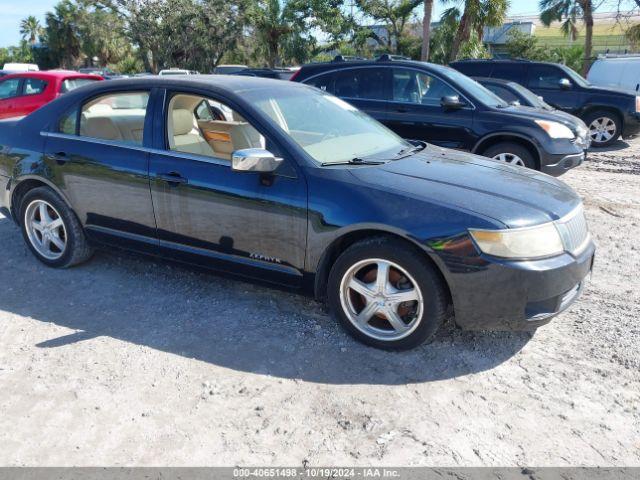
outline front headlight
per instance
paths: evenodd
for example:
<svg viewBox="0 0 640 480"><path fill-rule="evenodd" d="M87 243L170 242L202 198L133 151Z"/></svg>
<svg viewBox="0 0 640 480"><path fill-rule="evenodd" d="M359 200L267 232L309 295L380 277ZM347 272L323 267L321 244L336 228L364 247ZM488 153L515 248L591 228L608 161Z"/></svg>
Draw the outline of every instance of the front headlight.
<svg viewBox="0 0 640 480"><path fill-rule="evenodd" d="M550 256L562 253L564 249L562 240L556 227L553 223L548 223L539 226L519 229L491 230L470 229L469 231L476 244L483 253L494 256L515 259L530 259Z"/></svg>
<svg viewBox="0 0 640 480"><path fill-rule="evenodd" d="M552 121L542 120L535 120L535 123L543 129L551 138L558 139L573 139L574 135L572 131L566 126L560 123Z"/></svg>

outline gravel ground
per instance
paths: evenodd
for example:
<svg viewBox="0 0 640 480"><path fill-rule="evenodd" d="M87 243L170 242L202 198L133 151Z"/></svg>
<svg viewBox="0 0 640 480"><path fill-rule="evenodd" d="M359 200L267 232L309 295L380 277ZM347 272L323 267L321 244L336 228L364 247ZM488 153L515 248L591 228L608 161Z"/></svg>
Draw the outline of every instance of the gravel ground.
<svg viewBox="0 0 640 480"><path fill-rule="evenodd" d="M403 354L377 351L350 340L316 302L300 296L123 253L100 252L88 264L62 272L42 267L27 250L17 229L8 219L0 217L0 465L59 466L124 465L384 465L493 466L640 465L640 201L640 143L639 139L604 152L593 152L587 164L562 177L584 197L590 227L599 247L593 278L578 304L534 334L468 333L445 327L431 344Z"/></svg>

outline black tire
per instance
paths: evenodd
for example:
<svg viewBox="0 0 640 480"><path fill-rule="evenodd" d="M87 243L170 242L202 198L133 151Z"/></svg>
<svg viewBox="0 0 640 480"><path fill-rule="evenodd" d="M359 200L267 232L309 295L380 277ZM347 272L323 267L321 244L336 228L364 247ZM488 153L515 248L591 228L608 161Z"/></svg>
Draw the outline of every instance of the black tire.
<svg viewBox="0 0 640 480"><path fill-rule="evenodd" d="M413 348L432 338L447 318L448 306L447 290L439 273L422 252L402 241L386 237L376 237L355 243L341 254L332 267L328 280L328 301L331 311L348 333L361 342L374 347L390 350L404 350ZM342 304L340 291L343 278L354 265L369 259L380 259L394 263L406 271L414 280L422 295L423 301L422 315L414 317L417 325L408 336L395 340L378 339L368 335L354 326Z"/></svg>
<svg viewBox="0 0 640 480"><path fill-rule="evenodd" d="M83 229L75 214L59 196L51 189L47 187L38 187L27 192L22 198L20 204L20 215L19 219L23 237L27 245L37 259L48 266L56 268L67 268L81 263L89 259L93 255L93 250L88 243ZM60 257L52 260L45 257L34 247L27 231L27 222L25 218L27 207L36 200L43 200L52 206L59 214L63 222L66 235L66 245Z"/></svg>
<svg viewBox="0 0 640 480"><path fill-rule="evenodd" d="M494 158L501 154L512 155L519 157L527 168L537 169L537 163L531 151L521 144L510 142L502 142L497 144L496 144L483 151L482 155L490 158Z"/></svg>
<svg viewBox="0 0 640 480"><path fill-rule="evenodd" d="M591 138L591 145L594 147L599 148L608 146L618 140L622 132L622 121L619 115L613 112L605 110L597 110L588 113L583 119L589 130L589 134ZM615 126L615 132L609 140L603 141L597 141L598 135L591 133L591 129L592 123L599 119L610 119Z"/></svg>

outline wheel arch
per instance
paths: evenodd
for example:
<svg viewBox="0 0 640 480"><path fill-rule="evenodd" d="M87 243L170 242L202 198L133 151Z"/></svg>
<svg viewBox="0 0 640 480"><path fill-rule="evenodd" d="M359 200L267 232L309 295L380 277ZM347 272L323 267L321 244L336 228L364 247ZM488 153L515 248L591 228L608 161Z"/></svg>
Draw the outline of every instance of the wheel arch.
<svg viewBox="0 0 640 480"><path fill-rule="evenodd" d="M316 271L314 285L314 297L320 301L326 300L326 292L329 275L331 269L340 255L347 249L354 244L363 240L376 237L384 237L400 241L414 249L418 254L422 254L433 267L435 272L439 275L443 283L447 296L447 300L450 305L452 304L452 297L450 285L444 272L441 265L436 261L425 247L412 238L393 231L374 228L361 228L363 229L352 230L341 235L333 240L325 249L320 258Z"/></svg>
<svg viewBox="0 0 640 480"><path fill-rule="evenodd" d="M19 210L22 197L31 190L41 187L46 187L50 188L73 210L68 200L58 187L50 181L42 177L32 176L23 176L13 186L10 197L10 211L15 222L19 225L20 223L20 214Z"/></svg>
<svg viewBox="0 0 640 480"><path fill-rule="evenodd" d="M587 116L595 112L599 111L608 112L614 114L620 120L621 124L621 132L624 128L624 113L619 109L615 107L608 105L602 105L594 104L592 105L585 106L579 116L583 121L584 121ZM589 127L589 125L586 126Z"/></svg>
<svg viewBox="0 0 640 480"><path fill-rule="evenodd" d="M500 132L490 134L480 139L472 149L472 153L483 155L482 152L495 145L506 142L519 144L528 150L533 156L536 163L537 170L540 170L541 166L541 154L539 149L535 143L527 136L511 132Z"/></svg>

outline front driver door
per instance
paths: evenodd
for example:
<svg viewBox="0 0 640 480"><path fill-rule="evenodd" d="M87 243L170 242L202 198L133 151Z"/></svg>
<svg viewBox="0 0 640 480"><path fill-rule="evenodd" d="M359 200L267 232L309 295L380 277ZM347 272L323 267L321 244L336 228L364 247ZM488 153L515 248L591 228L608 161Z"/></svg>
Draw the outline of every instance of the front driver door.
<svg viewBox="0 0 640 480"><path fill-rule="evenodd" d="M463 96L442 79L422 71L405 68L393 68L392 81L392 100L388 106L387 118L384 123L403 138L421 140L447 148L469 149L474 139L471 129L473 120L474 107L467 101L465 107L453 109L444 109L441 104L442 96L458 96L461 100L465 100Z"/></svg>
<svg viewBox="0 0 640 480"><path fill-rule="evenodd" d="M572 114L577 114L578 110L582 103L582 93L576 89L575 84L563 70L553 65L546 65L531 65L529 68L529 77L528 88L536 94L543 97L544 101L556 108ZM565 87L561 86L562 80L568 80L570 84Z"/></svg>
<svg viewBox="0 0 640 480"><path fill-rule="evenodd" d="M247 148L266 148L278 156L285 155L281 148L255 129L240 113L218 99L188 92L167 92L156 141L159 148L152 153L150 163L151 190L158 231L161 253L174 259L203 265L242 276L255 277L275 283L290 285L301 285L306 245L307 204L305 183L288 158L274 174L262 174L255 172L239 172L231 169L231 151Z"/></svg>

